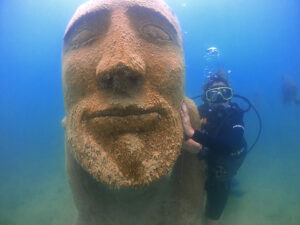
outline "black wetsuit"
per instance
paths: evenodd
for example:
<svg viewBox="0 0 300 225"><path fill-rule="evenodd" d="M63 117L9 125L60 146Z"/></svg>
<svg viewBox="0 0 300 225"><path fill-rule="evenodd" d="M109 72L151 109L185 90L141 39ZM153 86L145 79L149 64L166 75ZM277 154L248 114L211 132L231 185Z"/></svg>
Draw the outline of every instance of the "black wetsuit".
<svg viewBox="0 0 300 225"><path fill-rule="evenodd" d="M201 131L196 131L191 139L203 145L204 149L206 149L206 153L205 158L207 162L207 175L206 188L207 192L206 215L209 218L215 220L219 219L223 211L226 204L230 188L232 178L236 173L238 169L241 165L246 155L246 142L244 138L244 133L243 112L236 103L229 103L227 108L215 109L210 108L208 104L204 104L198 107L198 110L201 118L205 118L206 123L202 123Z"/></svg>

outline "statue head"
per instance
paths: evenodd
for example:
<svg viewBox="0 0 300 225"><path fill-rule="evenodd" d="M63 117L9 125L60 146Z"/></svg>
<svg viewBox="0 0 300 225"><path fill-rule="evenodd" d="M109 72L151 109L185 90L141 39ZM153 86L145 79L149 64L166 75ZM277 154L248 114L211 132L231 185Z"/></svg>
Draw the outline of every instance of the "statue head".
<svg viewBox="0 0 300 225"><path fill-rule="evenodd" d="M179 110L184 94L184 61L181 32L179 25L175 16L164 2L160 0L147 1L143 0L92 0L80 6L69 23L65 32L63 54L63 85L66 116L64 120L64 125L66 132L66 148L81 166L86 171L97 181L116 187L129 187L146 185L168 174L172 169L181 151L183 135Z"/></svg>

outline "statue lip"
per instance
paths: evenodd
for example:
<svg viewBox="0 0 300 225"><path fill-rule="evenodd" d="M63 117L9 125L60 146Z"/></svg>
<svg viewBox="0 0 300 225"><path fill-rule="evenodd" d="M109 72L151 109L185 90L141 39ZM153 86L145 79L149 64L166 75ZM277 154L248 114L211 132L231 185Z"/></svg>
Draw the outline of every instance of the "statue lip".
<svg viewBox="0 0 300 225"><path fill-rule="evenodd" d="M89 128L93 131L97 133L104 133L133 132L138 132L156 130L157 126L167 114L166 109L160 106L161 105L157 106L145 108L139 107L136 105L128 105L130 106L122 107L118 106L109 108L102 110L91 112L86 111L82 116L83 121L86 121Z"/></svg>
<svg viewBox="0 0 300 225"><path fill-rule="evenodd" d="M86 114L86 113L83 114L83 118L87 119L87 120L100 117L118 117L137 116L142 116L148 114L164 114L164 112L165 110L161 107L158 106L146 108L147 109L135 106L137 105L128 105L130 106L122 107L113 107L106 109L93 112L89 113Z"/></svg>

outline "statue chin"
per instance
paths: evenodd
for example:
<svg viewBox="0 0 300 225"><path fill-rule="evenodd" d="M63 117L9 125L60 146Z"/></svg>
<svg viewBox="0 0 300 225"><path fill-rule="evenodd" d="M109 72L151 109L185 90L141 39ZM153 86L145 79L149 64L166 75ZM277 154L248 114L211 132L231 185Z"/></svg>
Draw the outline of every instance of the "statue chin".
<svg viewBox="0 0 300 225"><path fill-rule="evenodd" d="M67 117L66 130L67 151L71 153L81 167L97 181L115 188L126 187L138 187L147 185L167 175L172 169L180 154L183 137L181 122L179 113L175 112L168 104L164 103L151 107L140 107L140 115L135 107L118 108L118 113L122 112L122 116L117 115L111 111L107 117L107 110L104 117L99 111L93 112L87 108L85 104L79 104L73 111L70 118Z"/></svg>

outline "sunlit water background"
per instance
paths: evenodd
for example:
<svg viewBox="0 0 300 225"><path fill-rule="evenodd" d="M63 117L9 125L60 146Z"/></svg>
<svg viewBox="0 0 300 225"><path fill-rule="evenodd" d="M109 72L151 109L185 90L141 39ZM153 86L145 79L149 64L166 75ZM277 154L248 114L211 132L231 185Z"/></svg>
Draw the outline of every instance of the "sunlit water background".
<svg viewBox="0 0 300 225"><path fill-rule="evenodd" d="M299 141L300 135L300 106L283 104L280 86L282 74L290 75L300 88L300 22L300 2L296 0L211 0L191 1L168 0L167 2L177 15L181 23L184 39L186 62L186 95L192 97L200 94L203 81L207 72L219 66L231 72L229 76L235 92L248 97L258 109L263 120L263 131L260 141L249 155L237 176L238 185L234 187L242 196L231 195L220 225L280 225L285 224L300 225L300 146ZM65 27L78 5L84 2L80 0L0 0L0 166L0 225L50 225L71 224L75 215L75 211L65 172L64 143L64 133L60 122L64 115L61 79L61 57L62 39ZM245 114L246 134L249 144L254 141L258 128L258 123L254 113ZM217 54L207 49L215 47Z"/></svg>

